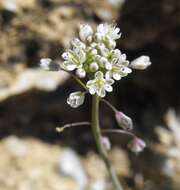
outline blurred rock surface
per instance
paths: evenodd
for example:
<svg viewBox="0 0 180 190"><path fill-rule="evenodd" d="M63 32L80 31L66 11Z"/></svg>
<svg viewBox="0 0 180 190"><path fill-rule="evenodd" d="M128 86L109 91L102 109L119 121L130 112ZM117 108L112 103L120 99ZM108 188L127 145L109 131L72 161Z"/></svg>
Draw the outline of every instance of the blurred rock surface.
<svg viewBox="0 0 180 190"><path fill-rule="evenodd" d="M32 189L39 190L60 190L58 189L65 190L69 189L78 190L109 190L111 186L109 182L107 182L107 173L105 167L103 163L98 156L92 153L85 157L81 157L74 151L68 148L64 148L57 145L51 145L31 138L25 139L19 138L14 136L10 136L0 141L0 155L1 153L0 162L0 189L7 190L28 190ZM121 159L121 163L115 163L115 167L119 167L120 164L123 164L125 168L126 166L128 171L127 161L125 152L118 150L122 153L119 155ZM113 152L111 156L113 159ZM123 174L121 172L121 177Z"/></svg>

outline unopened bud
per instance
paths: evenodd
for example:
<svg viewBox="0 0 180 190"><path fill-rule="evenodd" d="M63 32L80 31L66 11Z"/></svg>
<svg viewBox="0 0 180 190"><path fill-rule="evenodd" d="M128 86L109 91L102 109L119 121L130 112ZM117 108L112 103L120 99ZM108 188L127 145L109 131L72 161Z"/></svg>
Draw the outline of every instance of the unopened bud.
<svg viewBox="0 0 180 190"><path fill-rule="evenodd" d="M125 130L132 130L133 128L133 124L131 118L126 115L123 113L119 111L118 110L115 114L116 119L119 126L123 128Z"/></svg>
<svg viewBox="0 0 180 190"><path fill-rule="evenodd" d="M150 59L149 56L141 56L132 61L130 65L132 67L130 68L141 70L147 69L146 68L151 65Z"/></svg>
<svg viewBox="0 0 180 190"><path fill-rule="evenodd" d="M87 41L91 42L92 40L92 38L93 30L91 26L87 24L81 24L80 27L79 35L81 40L85 42L86 41Z"/></svg>
<svg viewBox="0 0 180 190"><path fill-rule="evenodd" d="M99 68L98 64L95 62L94 62L90 64L90 70L93 72L98 70Z"/></svg>
<svg viewBox="0 0 180 190"><path fill-rule="evenodd" d="M101 41L103 37L103 35L99 33L96 33L95 35L95 39L97 42L101 42Z"/></svg>
<svg viewBox="0 0 180 190"><path fill-rule="evenodd" d="M116 42L113 40L109 40L108 43L108 48L113 49L116 47Z"/></svg>
<svg viewBox="0 0 180 190"><path fill-rule="evenodd" d="M85 95L83 92L77 91L78 92L74 92L70 94L67 100L67 102L72 108L76 108L83 104L84 103Z"/></svg>
<svg viewBox="0 0 180 190"><path fill-rule="evenodd" d="M134 137L132 141L128 144L129 149L133 152L135 153L139 153L139 152L143 151L146 146L146 144L142 139L135 137Z"/></svg>
<svg viewBox="0 0 180 190"><path fill-rule="evenodd" d="M86 73L84 69L82 68L78 68L76 71L76 75L80 78L84 78L86 75Z"/></svg>
<svg viewBox="0 0 180 190"><path fill-rule="evenodd" d="M108 137L103 136L101 139L101 142L104 147L106 150L110 150L111 148L111 144Z"/></svg>
<svg viewBox="0 0 180 190"><path fill-rule="evenodd" d="M94 55L98 55L96 54L98 53L96 49L95 48L91 50L91 53L94 57Z"/></svg>

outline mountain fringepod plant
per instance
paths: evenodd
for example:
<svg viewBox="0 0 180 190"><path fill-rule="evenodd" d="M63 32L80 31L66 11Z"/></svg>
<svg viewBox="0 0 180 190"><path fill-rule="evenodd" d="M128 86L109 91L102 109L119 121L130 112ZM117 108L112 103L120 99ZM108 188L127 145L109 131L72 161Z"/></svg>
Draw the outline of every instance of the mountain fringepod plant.
<svg viewBox="0 0 180 190"><path fill-rule="evenodd" d="M143 70L151 65L150 58L147 56L143 55L130 62L127 59L126 55L116 48L116 42L121 36L120 29L113 24L103 23L97 26L95 31L89 24L81 24L79 30L79 38L75 38L71 40L69 48L62 55L63 62L59 63L56 63L49 58L44 58L40 60L41 66L42 67L47 70L62 70L68 73L83 87L84 91L72 92L67 99L67 103L73 108L77 108L83 104L86 95L90 94L92 97L92 103L91 122L81 122L68 124L62 127L57 129L60 132L69 127L81 125L91 125L95 141L100 155L106 166L116 190L122 190L123 188L119 181L115 172L108 158L108 151L111 147L109 139L103 133L122 133L133 137L128 146L133 152L137 153L142 151L146 145L144 141L136 136L132 133L133 125L131 118L126 115L113 106L111 103L104 99L107 94L108 93L113 91L113 84L130 74L134 68L135 69ZM117 123L122 129L101 129L99 122L99 106L100 102L104 103L111 108L114 113Z"/></svg>

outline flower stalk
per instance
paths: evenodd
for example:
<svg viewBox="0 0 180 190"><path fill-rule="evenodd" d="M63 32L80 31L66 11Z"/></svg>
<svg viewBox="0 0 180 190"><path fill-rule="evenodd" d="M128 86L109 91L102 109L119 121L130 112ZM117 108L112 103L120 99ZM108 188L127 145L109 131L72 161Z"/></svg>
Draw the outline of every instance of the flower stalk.
<svg viewBox="0 0 180 190"><path fill-rule="evenodd" d="M100 99L97 95L93 95L92 98L92 121L91 125L92 129L96 144L98 151L101 157L105 164L110 176L114 186L116 190L123 190L123 188L119 181L117 176L109 160L108 155L102 143L101 138L102 138L99 123L99 103Z"/></svg>

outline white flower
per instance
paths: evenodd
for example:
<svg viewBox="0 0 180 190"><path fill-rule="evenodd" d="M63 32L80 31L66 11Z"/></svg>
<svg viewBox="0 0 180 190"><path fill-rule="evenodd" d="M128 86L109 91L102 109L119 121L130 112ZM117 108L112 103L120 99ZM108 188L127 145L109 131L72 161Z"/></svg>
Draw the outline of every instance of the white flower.
<svg viewBox="0 0 180 190"><path fill-rule="evenodd" d="M111 70L112 69L112 65L108 60L108 59L102 56L98 55L95 56L95 61L98 63L101 68L106 68L104 69Z"/></svg>
<svg viewBox="0 0 180 190"><path fill-rule="evenodd" d="M76 108L83 104L85 98L85 94L83 92L77 91L78 92L74 92L70 94L67 100L67 102L71 107Z"/></svg>
<svg viewBox="0 0 180 190"><path fill-rule="evenodd" d="M86 53L85 51L86 45L77 38L73 38L75 39L72 39L71 44L71 49L70 49L66 52L62 54L62 58L65 60L62 64L61 67L66 70L68 71L72 71L76 69L77 68L82 68L84 61L85 63L86 57Z"/></svg>
<svg viewBox="0 0 180 190"><path fill-rule="evenodd" d="M74 50L69 50L69 51L62 54L62 57L65 61L61 64L62 68L68 71L72 71L76 69L77 68L81 68L86 59L86 53L81 49L77 47L77 48L72 49Z"/></svg>
<svg viewBox="0 0 180 190"><path fill-rule="evenodd" d="M71 41L71 45L73 50L74 48L77 49L75 48L80 49L85 49L86 47L86 45L77 38L73 38Z"/></svg>
<svg viewBox="0 0 180 190"><path fill-rule="evenodd" d="M95 73L95 79L91 80L88 81L86 85L89 90L90 94L95 94L95 92L98 96L103 97L106 95L106 91L109 92L111 92L113 89L111 85L115 82L114 81L113 79L106 79L104 78L104 74L100 71L99 71Z"/></svg>
<svg viewBox="0 0 180 190"><path fill-rule="evenodd" d="M112 68L112 70L106 72L106 76L105 74L106 79L108 79L112 78L116 80L120 80L121 78L126 76L133 71L129 68L125 66L121 65L113 65Z"/></svg>
<svg viewBox="0 0 180 190"><path fill-rule="evenodd" d="M130 65L131 67L131 68L135 69L142 70L146 69L147 67L151 65L151 64L149 56L143 56L145 55L141 56L132 61Z"/></svg>
<svg viewBox="0 0 180 190"><path fill-rule="evenodd" d="M114 64L115 66L115 64L128 66L129 62L126 58L126 54L122 54L120 50L118 49L114 49L116 50L112 50L111 53L111 60L112 64Z"/></svg>
<svg viewBox="0 0 180 190"><path fill-rule="evenodd" d="M40 66L45 70L50 70L49 66L52 62L52 59L48 58L43 58L41 59L40 60Z"/></svg>
<svg viewBox="0 0 180 190"><path fill-rule="evenodd" d="M89 42L93 41L92 40L93 31L91 26L87 24L81 24L80 27L79 35L81 40L84 42L88 41Z"/></svg>
<svg viewBox="0 0 180 190"><path fill-rule="evenodd" d="M84 78L86 75L86 71L82 68L78 68L76 71L76 75L80 78Z"/></svg>
<svg viewBox="0 0 180 190"><path fill-rule="evenodd" d="M128 67L129 63L130 62L126 60L126 55L121 53L121 51L117 49L114 50L112 50L110 56L112 68L111 70L106 72L106 78L112 78L116 80L120 80L121 78L126 76L133 71Z"/></svg>
<svg viewBox="0 0 180 190"><path fill-rule="evenodd" d="M109 40L111 44L114 43L115 45L115 40L119 39L121 37L120 30L119 28L114 26L115 25L105 23L103 24L99 24L101 25L97 26L97 31L95 35L96 36L96 40L99 42L103 41L108 42ZM113 46L114 48L114 45Z"/></svg>
<svg viewBox="0 0 180 190"><path fill-rule="evenodd" d="M41 67L47 70L52 70L57 71L61 69L68 71L72 71L80 78L87 78L83 81L87 81L86 85L88 89L90 94L96 94L101 97L103 97L106 95L106 91L109 92L113 91L112 85L114 82L114 80L119 80L127 75L132 72L132 69L138 69L142 70L147 68L151 63L149 57L144 55L134 60L130 64L126 57L126 54L123 54L119 49L115 49L116 45L116 40L121 37L120 29L113 24L104 23L98 25L96 31L93 31L92 27L88 24L81 24L79 30L79 38L75 38L71 40L70 47L66 52L61 55L64 60L60 65L53 62L48 58L41 59Z"/></svg>

